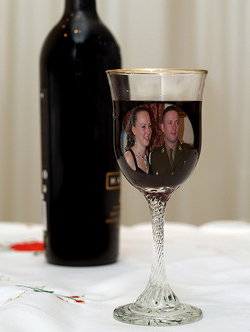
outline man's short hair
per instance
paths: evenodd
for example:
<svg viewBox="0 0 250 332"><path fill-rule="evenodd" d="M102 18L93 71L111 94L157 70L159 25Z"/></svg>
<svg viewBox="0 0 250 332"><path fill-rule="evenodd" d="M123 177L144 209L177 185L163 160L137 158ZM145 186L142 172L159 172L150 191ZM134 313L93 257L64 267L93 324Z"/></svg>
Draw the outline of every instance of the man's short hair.
<svg viewBox="0 0 250 332"><path fill-rule="evenodd" d="M170 111L176 111L178 114L179 115L178 111L174 105L171 105L166 108L165 109L163 112L162 117L162 124L164 122L164 118L166 113Z"/></svg>

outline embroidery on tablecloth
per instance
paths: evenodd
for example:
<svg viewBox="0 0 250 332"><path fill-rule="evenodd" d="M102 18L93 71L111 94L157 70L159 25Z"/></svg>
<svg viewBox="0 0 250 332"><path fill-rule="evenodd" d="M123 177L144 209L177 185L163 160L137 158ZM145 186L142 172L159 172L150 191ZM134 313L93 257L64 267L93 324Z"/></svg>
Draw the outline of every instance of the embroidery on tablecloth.
<svg viewBox="0 0 250 332"><path fill-rule="evenodd" d="M69 296L56 294L54 291L49 290L45 290L44 287L40 288L28 286L22 285L15 285L18 287L26 288L32 290L36 292L41 292L51 294L57 297L57 298L66 302L83 303L84 303L84 299L83 301L84 295L80 296Z"/></svg>
<svg viewBox="0 0 250 332"><path fill-rule="evenodd" d="M4 306L15 300L19 299L21 297L26 293L29 291L45 293L49 295L52 295L61 300L65 302L72 303L82 304L85 303L84 299L85 295L73 295L71 296L58 294L54 291L52 290L48 290L44 289L45 287L46 286L39 287L35 287L21 284L17 284L10 280L11 279L2 275L0 277L0 282L5 282L8 287L11 286L22 289L21 292L15 291L12 288L12 296L8 297L6 301L3 299L0 300L5 301L0 305L0 309ZM1 284L0 285L2 288ZM10 291L9 292L11 295Z"/></svg>
<svg viewBox="0 0 250 332"><path fill-rule="evenodd" d="M17 295L12 297L9 297L6 302L1 305L0 304L0 309L4 306L10 302L15 300L23 296L23 294L24 294L28 291L26 290L23 291Z"/></svg>
<svg viewBox="0 0 250 332"><path fill-rule="evenodd" d="M12 251L12 250L16 251L29 252L33 252L35 256L43 252L44 252L44 243L40 241L26 241L24 242L16 243L9 245L0 244L0 250L7 251Z"/></svg>
<svg viewBox="0 0 250 332"><path fill-rule="evenodd" d="M28 251L39 252L43 252L44 250L44 244L43 242L35 241L31 241L29 242L24 242L12 244L13 245L8 246L10 250L11 249L17 251Z"/></svg>

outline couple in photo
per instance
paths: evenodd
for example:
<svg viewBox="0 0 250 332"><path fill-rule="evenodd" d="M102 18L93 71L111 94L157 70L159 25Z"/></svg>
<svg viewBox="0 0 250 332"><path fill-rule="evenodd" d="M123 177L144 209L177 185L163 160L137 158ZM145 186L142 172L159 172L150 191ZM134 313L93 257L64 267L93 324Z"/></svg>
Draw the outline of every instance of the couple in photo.
<svg viewBox="0 0 250 332"><path fill-rule="evenodd" d="M129 166L135 171L151 175L163 175L174 174L177 170L181 169L183 165L188 158L192 147L185 143L181 143L178 138L179 132L179 114L175 106L171 105L164 110L162 116L162 121L160 125L161 129L164 134L164 141L162 145L155 148L151 153L149 150L150 141L152 134L152 128L149 109L145 107L138 107L134 109L130 117L127 135L127 144L124 156Z"/></svg>

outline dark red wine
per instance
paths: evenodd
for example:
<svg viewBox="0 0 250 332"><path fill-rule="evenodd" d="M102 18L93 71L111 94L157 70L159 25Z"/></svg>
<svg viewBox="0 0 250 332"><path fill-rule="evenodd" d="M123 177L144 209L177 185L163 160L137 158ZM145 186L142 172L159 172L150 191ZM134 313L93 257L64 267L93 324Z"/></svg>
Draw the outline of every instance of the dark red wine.
<svg viewBox="0 0 250 332"><path fill-rule="evenodd" d="M175 189L184 183L193 171L197 163L200 154L201 146L201 113L202 101L166 101L162 102L148 101L114 101L114 107L115 149L118 162L121 169L125 176L131 184L140 190L151 192L164 192L169 189ZM146 174L140 170L135 170L130 167L125 157L126 151L133 146L134 142L128 147L129 126L133 112L138 108L145 109L149 112L151 127L150 142L147 147L147 151L150 167L152 167L152 173ZM175 150L175 159L173 167L170 167L166 144L167 138L167 133L162 130L163 115L168 108L173 113L178 121L178 129L176 129L176 136L174 140ZM137 155L137 162L141 159ZM137 115L139 118L140 111ZM134 151L138 150L135 147Z"/></svg>
<svg viewBox="0 0 250 332"><path fill-rule="evenodd" d="M112 148L112 105L109 87L105 72L109 68L120 68L121 64L119 48L113 36L98 18L94 0L66 0L65 11L62 18L49 34L45 41L42 49L40 62L41 90L42 155L42 179L45 252L48 262L56 264L82 266L106 264L116 262L118 254L119 228L119 171Z"/></svg>

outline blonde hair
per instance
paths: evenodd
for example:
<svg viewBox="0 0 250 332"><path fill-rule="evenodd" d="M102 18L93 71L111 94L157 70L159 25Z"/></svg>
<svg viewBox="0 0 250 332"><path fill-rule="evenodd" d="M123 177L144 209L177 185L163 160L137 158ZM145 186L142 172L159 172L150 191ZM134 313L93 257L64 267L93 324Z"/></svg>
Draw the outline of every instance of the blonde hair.
<svg viewBox="0 0 250 332"><path fill-rule="evenodd" d="M150 112L148 108L144 107L136 107L133 111L130 117L130 119L127 134L127 144L125 148L125 151L128 151L135 143L135 136L133 133L132 129L133 125L135 128L137 120L137 115L139 112L146 111L150 116Z"/></svg>

